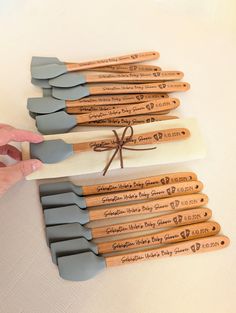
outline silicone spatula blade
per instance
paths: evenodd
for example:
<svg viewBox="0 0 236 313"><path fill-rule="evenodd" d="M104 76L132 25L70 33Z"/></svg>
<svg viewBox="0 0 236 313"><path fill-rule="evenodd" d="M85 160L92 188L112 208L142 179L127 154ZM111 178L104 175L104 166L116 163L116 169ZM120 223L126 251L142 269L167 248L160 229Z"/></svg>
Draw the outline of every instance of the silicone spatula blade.
<svg viewBox="0 0 236 313"><path fill-rule="evenodd" d="M44 213L44 217L46 226L58 225L61 224L72 223L77 222L83 225L89 222L89 214L88 210L82 209L80 208L76 205L69 205L67 206L45 209L43 213Z"/></svg>
<svg viewBox="0 0 236 313"><path fill-rule="evenodd" d="M80 85L86 83L86 79L85 75L82 74L77 72L72 72L74 73L66 73L55 78L49 80L48 83L50 86L59 87L72 87L78 85Z"/></svg>
<svg viewBox="0 0 236 313"><path fill-rule="evenodd" d="M31 67L44 65L53 63L54 64L63 64L63 62L61 62L58 58L54 57L45 57L37 56L33 56L31 60Z"/></svg>
<svg viewBox="0 0 236 313"><path fill-rule="evenodd" d="M59 100L52 97L39 97L37 98L28 98L27 103L27 109L31 112L33 113L44 114L52 113L66 108L66 102L63 100Z"/></svg>
<svg viewBox="0 0 236 313"><path fill-rule="evenodd" d="M31 158L35 158L40 160L44 163L48 163L49 164L62 161L63 160L72 155L73 155L73 147L72 145L67 143L60 139L56 139L58 140L50 140L35 144L36 143L31 143L30 146L30 154Z"/></svg>
<svg viewBox="0 0 236 313"><path fill-rule="evenodd" d="M63 111L59 111L61 112L51 113L53 114L42 115L36 116L36 125L39 131L43 134L53 134L64 133L69 131L74 128L77 124L77 120L76 119L73 115L70 115Z"/></svg>

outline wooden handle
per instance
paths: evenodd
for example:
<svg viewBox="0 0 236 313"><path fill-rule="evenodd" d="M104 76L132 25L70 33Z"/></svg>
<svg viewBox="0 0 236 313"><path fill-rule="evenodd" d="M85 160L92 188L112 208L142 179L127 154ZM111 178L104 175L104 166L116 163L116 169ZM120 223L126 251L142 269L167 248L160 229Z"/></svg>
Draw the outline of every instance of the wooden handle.
<svg viewBox="0 0 236 313"><path fill-rule="evenodd" d="M94 96L90 96L77 100L71 101L73 100L66 100L66 105L68 108L71 107L87 106L106 105L127 104L137 103L163 98L169 98L168 94L163 93L155 94L149 93L147 94L136 94L114 95Z"/></svg>
<svg viewBox="0 0 236 313"><path fill-rule="evenodd" d="M142 231L146 231L158 229L162 228L179 226L193 224L205 221L209 219L212 214L210 209L204 208L200 208L198 209L194 209L185 211L181 211L169 214L167 214L156 217L149 218L131 222L118 224L108 225L101 227L91 229L93 239L99 238L118 235Z"/></svg>
<svg viewBox="0 0 236 313"><path fill-rule="evenodd" d="M91 112L100 112L118 109L120 109L120 106L124 106L122 105L115 105L113 106L107 105L103 106L99 106L81 107L67 108L66 111L69 114L85 114ZM171 111L169 110L163 110L165 111L154 112L153 115L165 115L169 113ZM96 121L88 122L86 124L97 122L102 121L100 120ZM151 114L144 113L146 114L141 114L146 116ZM131 117L141 116L139 115L135 115ZM111 120L109 119L104 119L109 121ZM113 119L117 119L115 118L110 118ZM84 122L83 124L85 124Z"/></svg>
<svg viewBox="0 0 236 313"><path fill-rule="evenodd" d="M159 144L167 142L172 142L186 139L190 137L190 132L188 129L184 128L173 128L171 129L160 130L156 131L142 134L133 135L132 140L127 143L128 146L138 145ZM93 141L75 144L73 144L73 148L74 152L79 152L91 150L94 150L95 147L101 147L105 145L110 145L108 146L114 145L114 147L116 146L116 142L115 138L111 138L113 139L101 140Z"/></svg>
<svg viewBox="0 0 236 313"><path fill-rule="evenodd" d="M89 106L84 106L76 107L66 108L66 112L69 114L83 114L91 112L101 112L115 110L119 110L120 108L124 108L128 106L126 105L120 104L122 105L107 105ZM153 114L162 114L170 112L170 110L164 110L156 112ZM134 106L134 104L130 104L133 106ZM159 98L158 100L160 100ZM164 100L163 98L162 100Z"/></svg>
<svg viewBox="0 0 236 313"><path fill-rule="evenodd" d="M123 64L121 65L117 65L102 67L94 69L89 69L89 71L110 72L123 73L142 72L150 72L161 71L161 68L157 66L142 64Z"/></svg>
<svg viewBox="0 0 236 313"><path fill-rule="evenodd" d="M123 64L132 63L136 63L145 61L152 60L159 58L159 53L155 51L151 51L147 52L144 52L126 55L115 57L111 57L106 59L94 60L85 62L75 63L67 63L66 65L68 73L69 72L73 71L77 71L86 69L95 68L113 65Z"/></svg>
<svg viewBox="0 0 236 313"><path fill-rule="evenodd" d="M107 267L129 264L135 263L143 261L154 260L167 257L172 257L182 255L187 255L200 253L213 251L218 250L224 248L228 246L230 242L229 238L225 236L211 236L213 237L201 238L174 244L169 245L161 248L149 249L142 251L110 256L105 258L106 263Z"/></svg>
<svg viewBox="0 0 236 313"><path fill-rule="evenodd" d="M172 81L163 83L139 84L109 84L101 86L93 86L89 87L90 95L109 94L133 93L151 93L162 92L160 93L171 92L184 91L189 90L190 86L187 82L183 82Z"/></svg>
<svg viewBox="0 0 236 313"><path fill-rule="evenodd" d="M200 192L203 188L203 184L199 181L186 181L188 182L177 183L166 185L149 188L129 191L119 192L108 194L103 195L87 196L85 199L87 207L98 206L133 201L156 199L160 199L162 198L174 196L191 194Z"/></svg>
<svg viewBox="0 0 236 313"><path fill-rule="evenodd" d="M120 191L134 190L147 188L165 185L175 183L191 181L197 181L197 175L192 172L177 172L175 173L171 173L163 174L155 176L139 178L129 180L113 182L101 184L82 186L83 195L92 195L97 194L112 193Z"/></svg>
<svg viewBox="0 0 236 313"><path fill-rule="evenodd" d="M199 223L186 226L178 227L173 228L169 230L151 234L129 238L104 242L100 243L97 243L98 251L101 254L131 249L135 249L145 247L158 245L178 242L200 238L212 236L218 234L220 230L220 225L215 222L206 222L202 223Z"/></svg>
<svg viewBox="0 0 236 313"><path fill-rule="evenodd" d="M81 114L91 112L101 112L110 110L114 110L118 109L123 106L123 104L119 105L105 105L87 106L75 107L67 108L66 111L67 113L72 114Z"/></svg>
<svg viewBox="0 0 236 313"><path fill-rule="evenodd" d="M120 106L124 106L122 105L98 105L96 106L87 106L75 107L71 107L66 109L66 112L70 114L82 114L90 112L100 112L111 110L119 109Z"/></svg>
<svg viewBox="0 0 236 313"><path fill-rule="evenodd" d="M93 111L87 114L79 115L75 116L78 124L99 120L116 117L127 116L137 115L141 114L158 112L175 109L175 108L179 106L179 100L175 98L166 98L164 99L159 99L142 103L118 106L117 107L116 109L104 111L98 111L100 112Z"/></svg>
<svg viewBox="0 0 236 313"><path fill-rule="evenodd" d="M183 210L195 208L206 205L208 203L208 199L207 195L203 194L193 194L189 195L186 195L175 197L166 198L152 201L147 201L140 203L118 206L111 206L104 208L93 209L89 210L89 220L92 221L110 218L147 214L159 213L164 211L168 211Z"/></svg>
<svg viewBox="0 0 236 313"><path fill-rule="evenodd" d="M98 126L117 127L123 127L135 125L161 121L165 120L178 119L178 117L177 116L173 116L160 114L154 114L152 115L141 115L126 117L121 117L109 119L101 120L85 123L86 124L81 124L81 126Z"/></svg>
<svg viewBox="0 0 236 313"><path fill-rule="evenodd" d="M136 82L134 83L141 82L150 82L161 81L178 80L182 78L183 78L184 74L182 72L178 71L160 71L158 72L151 72L133 73L101 74L89 74L85 75L87 84L88 83L92 83L113 82Z"/></svg>

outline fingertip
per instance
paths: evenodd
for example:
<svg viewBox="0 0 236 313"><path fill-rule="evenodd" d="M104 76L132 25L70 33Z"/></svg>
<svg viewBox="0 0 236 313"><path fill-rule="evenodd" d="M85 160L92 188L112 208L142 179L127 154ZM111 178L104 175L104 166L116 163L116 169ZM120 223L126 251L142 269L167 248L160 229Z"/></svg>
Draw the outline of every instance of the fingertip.
<svg viewBox="0 0 236 313"><path fill-rule="evenodd" d="M17 130L12 131L11 136L12 134L12 140L14 141L23 142L25 141L34 143L38 143L43 141L44 139L42 135L37 133L32 132L32 131L25 130L21 130L15 129Z"/></svg>
<svg viewBox="0 0 236 313"><path fill-rule="evenodd" d="M36 134L32 134L32 138L31 138L30 142L35 143L39 143L43 141L44 141L44 137L42 135L38 134L34 133Z"/></svg>
<svg viewBox="0 0 236 313"><path fill-rule="evenodd" d="M40 160L36 159L32 159L31 162L32 160L32 170L35 171L39 169L43 166L43 164Z"/></svg>

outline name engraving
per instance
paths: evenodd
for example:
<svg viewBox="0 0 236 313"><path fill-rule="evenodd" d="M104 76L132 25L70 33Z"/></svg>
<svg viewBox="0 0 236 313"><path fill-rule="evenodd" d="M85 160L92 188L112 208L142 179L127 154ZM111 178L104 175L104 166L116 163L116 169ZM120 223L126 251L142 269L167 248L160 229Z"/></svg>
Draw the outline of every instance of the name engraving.
<svg viewBox="0 0 236 313"><path fill-rule="evenodd" d="M114 235L123 233L128 232L140 231L145 230L150 230L157 229L163 227L167 227L173 225L182 225L187 223L191 221L195 221L202 220L203 218L204 213L202 214L198 213L200 214L193 213L193 214L184 215L178 214L177 216L171 217L155 218L144 221L136 222L120 225L114 225L107 227L104 228L104 232L108 235Z"/></svg>

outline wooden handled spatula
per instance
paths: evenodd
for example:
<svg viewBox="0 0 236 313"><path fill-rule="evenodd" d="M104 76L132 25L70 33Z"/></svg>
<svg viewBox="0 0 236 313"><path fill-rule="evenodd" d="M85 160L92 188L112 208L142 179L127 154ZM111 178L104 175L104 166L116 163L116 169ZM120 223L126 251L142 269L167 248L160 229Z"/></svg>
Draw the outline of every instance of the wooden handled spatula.
<svg viewBox="0 0 236 313"><path fill-rule="evenodd" d="M41 197L41 202L44 208L48 207L68 205L71 204L75 204L82 209L95 206L100 206L109 204L113 204L125 202L136 201L144 201L152 199L157 199L174 196L181 195L191 194L200 192L203 188L203 184L199 181L186 181L188 182L176 183L167 185L152 187L150 188L127 191L110 193L110 194L86 196L78 196L72 192L46 196Z"/></svg>
<svg viewBox="0 0 236 313"><path fill-rule="evenodd" d="M105 207L100 207L96 209L82 209L75 205L71 205L59 207L54 208L44 209L44 216L45 224L49 226L70 223L80 223L81 225L85 224L89 222L98 220L131 216L139 215L144 214L148 214L159 213L165 211L170 211L190 209L206 205L208 201L207 195L198 193L200 194L195 194L185 195L161 199L126 205L113 206Z"/></svg>
<svg viewBox="0 0 236 313"><path fill-rule="evenodd" d="M84 62L76 63L69 63L63 62L59 64L57 63L52 63L44 65L32 66L31 69L31 73L32 77L39 79L43 79L52 78L68 72L79 71L93 68L97 68L106 66L133 63L143 62L144 61L157 59L159 57L159 53L154 51L144 52L133 54L121 56L98 60Z"/></svg>
<svg viewBox="0 0 236 313"><path fill-rule="evenodd" d="M27 107L29 111L34 113L43 114L52 113L64 109L75 108L85 106L89 106L93 107L103 105L112 105L129 104L138 103L155 100L163 98L168 98L168 94L159 93L161 94L139 94L121 95L99 96L91 96L78 100L70 101L72 100L61 100L51 97L29 98L27 101Z"/></svg>
<svg viewBox="0 0 236 313"><path fill-rule="evenodd" d="M103 254L122 251L153 246L178 242L200 238L212 236L218 234L220 230L220 226L217 222L209 222L199 223L186 226L171 228L171 229L155 233L145 235L141 235L134 237L119 239L97 243L88 240L84 238L79 238L63 241L52 243L50 246L51 253L53 261L56 265L58 257L80 253L87 251L91 251L96 254Z"/></svg>
<svg viewBox="0 0 236 313"><path fill-rule="evenodd" d="M179 117L170 115L162 114L155 114L149 115L151 114L144 114L146 115L141 115L126 117L120 117L109 119L95 121L82 124L81 126L89 126L116 127L123 127L132 126L136 125L162 121L166 120L179 119L177 118Z"/></svg>
<svg viewBox="0 0 236 313"><path fill-rule="evenodd" d="M66 159L71 156L75 153L92 150L97 147L99 147L102 145L114 145L115 148L116 140L114 139L107 139L74 144L69 144L64 141L60 139L55 140L48 140L41 143L33 144L35 143L30 143L30 154L32 158L36 158L40 160L44 163L56 163ZM139 145L160 144L168 142L173 142L186 139L190 137L190 131L185 128L173 128L171 129L159 130L157 131L135 135L133 135L132 139L133 140L127 143L128 146Z"/></svg>
<svg viewBox="0 0 236 313"><path fill-rule="evenodd" d="M128 64L113 65L107 66L88 69L85 70L88 71L104 72L119 73L123 73L142 72L148 72L161 71L161 68L158 66L144 64L134 63L130 63L132 64L126 63ZM45 57L33 56L31 61L31 65L30 68L37 66L39 66L51 64L58 64L62 65L66 63L67 64L69 63L74 64L74 62L63 62L58 59L59 58L53 57Z"/></svg>
<svg viewBox="0 0 236 313"><path fill-rule="evenodd" d="M117 73L126 73L145 72L157 72L162 70L159 66L144 64L123 64L119 65L114 65L108 66L92 69L88 69L88 71L93 71Z"/></svg>
<svg viewBox="0 0 236 313"><path fill-rule="evenodd" d="M123 223L103 226L102 227L90 228L83 226L79 223L74 223L51 226L46 226L46 235L48 244L59 241L72 239L80 237L83 237L89 240L99 238L114 236L143 231L147 231L159 229L169 227L173 227L185 225L193 224L206 221L212 216L212 211L207 208L197 208L195 209L180 211L155 217Z"/></svg>
<svg viewBox="0 0 236 313"><path fill-rule="evenodd" d="M109 74L105 73L101 74L83 74L78 72L68 73L59 76L55 78L49 80L49 85L56 87L61 87L65 88L72 87L87 83L128 83L139 83L165 81L178 80L183 78L184 74L180 71L161 71L157 72L156 72L128 73L115 73Z"/></svg>
<svg viewBox="0 0 236 313"><path fill-rule="evenodd" d="M41 133L46 134L52 134L68 132L75 127L80 124L86 123L99 120L112 118L117 117L139 115L159 112L171 110L177 108L179 105L179 100L175 98L166 98L134 104L118 106L114 109L102 111L93 111L89 113L73 115L71 115L63 111L45 115L40 115L36 116L36 124L37 128Z"/></svg>
<svg viewBox="0 0 236 313"><path fill-rule="evenodd" d="M53 87L52 92L53 97L63 100L75 100L80 99L86 97L90 95L97 95L104 94L102 95L117 94L142 93L162 93L183 91L187 91L191 86L186 82L174 81L166 81L168 82L160 83L134 84L110 84L99 86L101 85L88 86L90 85L78 86L69 88L65 88Z"/></svg>
<svg viewBox="0 0 236 313"><path fill-rule="evenodd" d="M197 180L197 175L192 172L177 172L175 173L167 173L154 176L145 177L128 180L122 181L116 181L108 183L102 183L94 185L89 185L85 186L77 185L69 181L58 182L54 183L45 183L39 185L39 190L40 196L69 192L71 191L80 196L109 193L121 191L133 190L164 185L175 183Z"/></svg>
<svg viewBox="0 0 236 313"><path fill-rule="evenodd" d="M61 277L67 280L78 281L82 281L90 279L106 268L119 265L131 264L143 261L154 260L166 257L172 257L182 255L187 255L213 251L227 247L229 244L229 238L225 236L213 236L205 238L200 238L170 245L159 248L154 248L141 251L103 257L95 255L93 252L86 252L78 254L60 257L58 259L58 263L59 273Z"/></svg>
<svg viewBox="0 0 236 313"><path fill-rule="evenodd" d="M153 72L146 72L124 73L99 73L87 74L79 72L73 72L64 74L52 79L38 79L31 77L31 83L39 87L49 89L53 87L69 88L87 83L134 83L157 82L161 82L181 79L185 75L179 71L155 71Z"/></svg>

